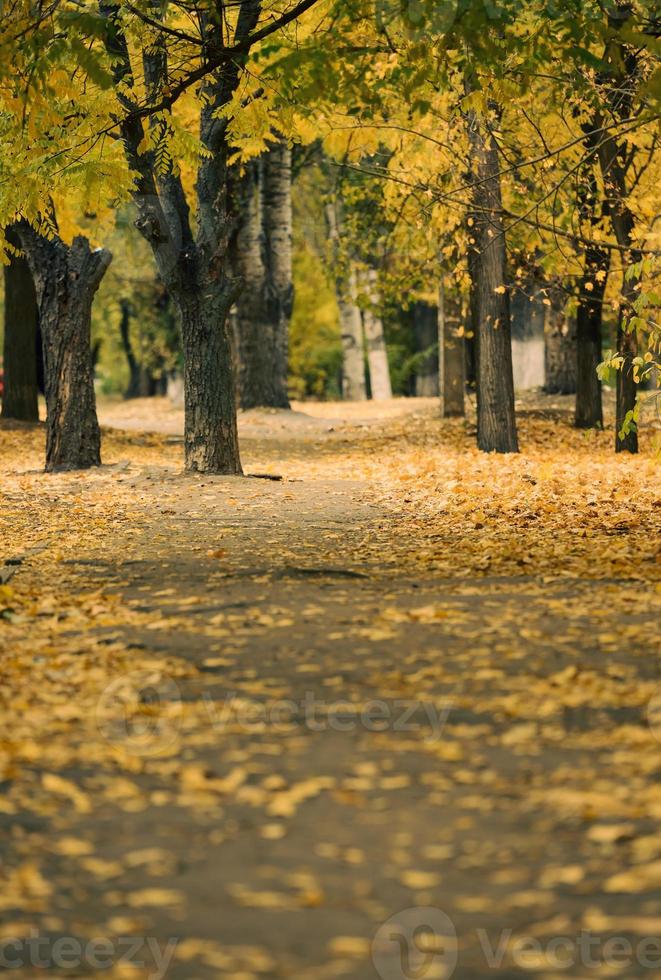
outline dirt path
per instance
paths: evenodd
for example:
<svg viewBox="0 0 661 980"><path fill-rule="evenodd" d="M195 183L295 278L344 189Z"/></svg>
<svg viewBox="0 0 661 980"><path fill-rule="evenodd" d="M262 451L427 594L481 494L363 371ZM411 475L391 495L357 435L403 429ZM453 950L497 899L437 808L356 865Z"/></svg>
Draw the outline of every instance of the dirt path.
<svg viewBox="0 0 661 980"><path fill-rule="evenodd" d="M508 462L476 457L459 422L440 439L428 405L398 417L293 423L278 437L266 428L246 438L246 470L281 474L282 481L184 477L175 471L177 446L148 435L108 437L108 466L93 474L44 478L32 472L38 442L18 462L3 501L18 571L5 588L5 619L2 835L1 953L22 977L38 976L37 955L53 976L166 976L170 978L408 980L541 977L652 977L661 962L661 695L658 653L658 534L651 460L642 460L636 500L616 497L629 477L605 457L605 443L586 446L565 431L575 492L558 464L548 473L547 435L560 423L529 421L527 456ZM3 434L15 452L16 433Z"/></svg>

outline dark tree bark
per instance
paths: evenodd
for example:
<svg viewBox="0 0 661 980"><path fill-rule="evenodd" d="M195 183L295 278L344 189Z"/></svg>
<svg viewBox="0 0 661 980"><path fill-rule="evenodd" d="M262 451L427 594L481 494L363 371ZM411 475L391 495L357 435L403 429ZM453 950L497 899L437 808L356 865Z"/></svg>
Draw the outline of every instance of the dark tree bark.
<svg viewBox="0 0 661 980"><path fill-rule="evenodd" d="M601 247L595 241L585 245L583 272L578 284L578 302L576 320L577 361L575 423L577 428L603 428L603 416L601 383L597 374L597 368L602 359L602 335L603 303L610 263L610 251ZM580 218L593 230L602 217L602 208L598 206L598 187L592 158L580 172L577 196ZM586 149L592 154L596 148L597 142L590 124L583 124L586 135Z"/></svg>
<svg viewBox="0 0 661 980"><path fill-rule="evenodd" d="M13 255L9 264L4 266L5 303L4 308L4 336L2 417L30 422L38 421L37 325L38 321L37 299L34 284L27 259L22 255ZM8 228L5 233L10 244L16 248L21 248L20 240L15 230Z"/></svg>
<svg viewBox="0 0 661 980"><path fill-rule="evenodd" d="M607 280L610 252L595 245L589 245L585 251L584 270L579 285L579 293L576 320L576 332L577 356L575 425L579 428L603 428L602 391L597 369L602 359L602 331L603 303Z"/></svg>
<svg viewBox="0 0 661 980"><path fill-rule="evenodd" d="M434 397L439 395L439 312L437 306L421 301L417 301L412 305L411 313L415 342L415 348L418 358L416 365L414 380L414 389L416 397Z"/></svg>
<svg viewBox="0 0 661 980"><path fill-rule="evenodd" d="M465 415L464 400L464 361L463 340L456 335L456 329L459 324L459 317L451 314L443 281L439 287L438 322L439 354L439 382L442 417L459 417Z"/></svg>
<svg viewBox="0 0 661 980"><path fill-rule="evenodd" d="M267 313L273 339L273 351L269 403L276 407L289 408L287 384L288 376L289 324L292 316L294 294L292 268L292 160L291 149L283 139L269 148L263 161L264 231L267 280Z"/></svg>
<svg viewBox="0 0 661 980"><path fill-rule="evenodd" d="M472 315L477 326L477 442L480 449L487 452L518 452L515 412L511 344L509 297L507 281L506 255L497 146L494 138L474 112L467 114L468 133L473 159L472 213L469 218L472 239L470 257Z"/></svg>
<svg viewBox="0 0 661 980"><path fill-rule="evenodd" d="M548 290L550 303L546 308L544 331L545 349L545 377L544 390L550 394L573 394L576 390L576 323L565 314L566 298L560 286L553 286Z"/></svg>
<svg viewBox="0 0 661 980"><path fill-rule="evenodd" d="M143 384L141 367L135 356L130 336L130 324L133 313L132 305L128 299L124 298L120 300L120 335L123 348L126 356L129 369L129 381L124 394L124 399L131 399L141 397Z"/></svg>
<svg viewBox="0 0 661 980"><path fill-rule="evenodd" d="M93 297L111 261L111 253L102 249L91 250L88 240L79 235L69 247L58 238L46 239L25 223L19 225L19 235L33 275L39 306L45 368L45 391L47 415L46 471L59 471L88 468L100 464L100 434L96 411L93 362L90 342L91 316Z"/></svg>
<svg viewBox="0 0 661 980"><path fill-rule="evenodd" d="M293 301L292 268L291 151L282 141L270 148L262 158L248 161L242 176L233 181L233 192L238 220L237 230L232 242L232 265L242 287L234 311L236 335L240 401L242 409L262 406L288 408L287 378L288 356L288 333Z"/></svg>

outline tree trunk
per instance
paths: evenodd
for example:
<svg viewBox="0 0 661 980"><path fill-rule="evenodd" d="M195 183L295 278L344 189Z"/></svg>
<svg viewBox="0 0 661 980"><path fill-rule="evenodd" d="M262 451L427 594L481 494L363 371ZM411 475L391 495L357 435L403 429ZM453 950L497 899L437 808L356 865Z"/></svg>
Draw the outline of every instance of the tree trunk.
<svg viewBox="0 0 661 980"><path fill-rule="evenodd" d="M622 288L622 302L618 313L617 350L624 357L624 363L617 373L616 384L616 419L615 452L628 452L634 454L638 452L638 437L636 428L631 428L621 439L619 434L630 412L634 411L637 401L638 385L634 379L634 368L633 361L637 354L637 339L635 333L624 329L624 320L637 297L635 290L635 282L625 281Z"/></svg>
<svg viewBox="0 0 661 980"><path fill-rule="evenodd" d="M539 282L532 276L523 284L513 288L510 297L513 370L515 390L526 390L543 387L545 379L545 345L544 328L546 308L543 302Z"/></svg>
<svg viewBox="0 0 661 980"><path fill-rule="evenodd" d="M91 250L88 240L79 235L69 247L57 237L51 240L44 238L25 223L20 223L19 234L32 272L39 304L39 317L42 333L45 368L45 391L47 411L46 471L82 469L100 464L100 434L96 412L93 365L90 345L91 311L94 295L111 261L112 255L104 249Z"/></svg>
<svg viewBox="0 0 661 980"><path fill-rule="evenodd" d="M4 313L4 341L2 417L31 422L38 421L37 328L37 299L33 280L27 260L24 256L14 255L4 269L5 300ZM17 248L21 247L19 237L13 229L7 228L6 237L10 244Z"/></svg>
<svg viewBox="0 0 661 980"><path fill-rule="evenodd" d="M134 353L130 337L130 323L133 311L130 301L124 297L120 302L120 335L123 348L126 356L129 369L129 381L124 394L124 399L131 399L141 397L142 383L142 371Z"/></svg>
<svg viewBox="0 0 661 980"><path fill-rule="evenodd" d="M602 329L603 303L609 265L609 251L590 244L586 249L583 275L579 283L579 295L576 319L576 351L577 355L575 425L579 428L603 428L603 416L601 383L597 375L597 368L602 359Z"/></svg>
<svg viewBox="0 0 661 980"><path fill-rule="evenodd" d="M415 348L417 356L414 380L414 389L416 397L435 397L439 395L439 312L437 307L423 301L416 301L412 306L411 315L415 341Z"/></svg>
<svg viewBox="0 0 661 980"><path fill-rule="evenodd" d="M338 302L340 314L341 334L343 353L342 394L344 400L357 401L366 399L365 365L361 314L356 301L356 289L355 274L352 269L346 283L342 282L338 284Z"/></svg>
<svg viewBox="0 0 661 980"><path fill-rule="evenodd" d="M233 181L238 223L232 246L232 258L234 270L242 285L236 302L234 323L237 342L238 384L241 407L245 409L262 406L288 408L287 376L288 364L288 333L293 303L292 252L291 151L284 141L272 146L262 158L248 161L242 176Z"/></svg>
<svg viewBox="0 0 661 980"><path fill-rule="evenodd" d="M365 284L367 303L363 312L363 322L370 380L371 396L373 400L387 400L392 398L392 392L387 352L382 319L378 311L380 300L376 270L370 268L367 272Z"/></svg>
<svg viewBox="0 0 661 980"><path fill-rule="evenodd" d="M181 315L184 362L185 420L185 445L186 467L189 471L210 472L234 475L241 475L236 415L228 298L213 296L211 284L199 291L193 290L175 296Z"/></svg>
<svg viewBox="0 0 661 980"><path fill-rule="evenodd" d="M241 473L236 420L236 396L228 318L238 290L230 264L230 243L237 222L230 193L228 118L223 111L238 86L247 52L238 53L235 58L208 72L200 84L200 141L205 150L198 164L195 188L196 219L194 235L188 205L179 168L168 150L171 132L166 113L151 116L149 125L160 153L149 148L141 115L135 112L134 75L129 44L124 32L118 3L113 0L100 0L100 12L105 21L104 43L112 61L115 90L122 109L118 124L128 164L136 177L132 196L138 212L136 226L152 248L160 276L179 312L184 362L185 429L184 438L186 470L237 475ZM170 79L165 38L162 34L148 46L141 47L146 98L155 102L166 95ZM240 4L234 27L234 41L238 46L248 41L260 17L260 1ZM208 18L206 36L211 44L224 44L224 27Z"/></svg>
<svg viewBox="0 0 661 980"><path fill-rule="evenodd" d="M241 408L251 408L265 403L272 368L273 342L270 332L266 309L266 275L264 253L262 210L261 165L260 160L254 159L246 163L244 172L235 182L234 189L237 218L237 229L232 245L232 261L234 272L241 284L234 309L233 328L236 339L237 381Z"/></svg>
<svg viewBox="0 0 661 980"><path fill-rule="evenodd" d="M603 126L604 119L626 120L638 113L639 106L633 104L633 97L640 81L640 50L634 42L626 39L635 5L627 2L615 2L608 10L609 36L603 56L604 70L599 79L607 106L607 112L596 116L597 127ZM623 266L640 262L642 253L632 245L635 218L628 202L627 174L635 158L635 153L625 141L618 142L617 128L609 128L598 141L597 154L603 182L605 202L615 237L622 251L621 258ZM622 440L619 435L628 415L636 410L638 385L635 381L633 360L637 354L637 337L635 331L624 330L624 320L630 314L637 295L638 279L634 277L627 278L625 267L622 284L617 337L617 348L624 361L617 375L615 445L615 452L638 453L638 438L636 429L632 428Z"/></svg>
<svg viewBox="0 0 661 980"><path fill-rule="evenodd" d="M477 325L477 442L480 449L487 452L518 452L514 399L509 300L507 284L506 255L497 146L494 139L473 111L467 117L469 137L474 159L473 212L469 219L472 235L470 268L474 321Z"/></svg>
<svg viewBox="0 0 661 980"><path fill-rule="evenodd" d="M292 183L291 148L282 140L268 149L263 161L263 210L266 275L266 308L272 341L271 371L269 388L262 404L289 409L288 386L288 337L294 297L292 269Z"/></svg>
<svg viewBox="0 0 661 980"><path fill-rule="evenodd" d="M439 355L439 383L442 417L459 417L465 415L464 400L464 354L462 338L457 336L456 329L449 314L444 284L441 280L439 288L438 321Z"/></svg>
<svg viewBox="0 0 661 980"><path fill-rule="evenodd" d="M545 379L544 390L550 394L571 394L576 392L576 367L577 363L576 342L576 323L565 314L565 296L559 288L551 288L549 297L550 305L546 307L546 320L544 328L545 350Z"/></svg>
<svg viewBox="0 0 661 980"><path fill-rule="evenodd" d="M355 271L349 260L347 269L341 264L341 238L340 231L342 202L337 200L326 205L326 213L330 240L333 246L333 257L335 269L335 287L340 319L341 340L343 353L342 370L342 396L344 400L358 401L366 399L366 388L363 331L361 314L357 302L357 288Z"/></svg>

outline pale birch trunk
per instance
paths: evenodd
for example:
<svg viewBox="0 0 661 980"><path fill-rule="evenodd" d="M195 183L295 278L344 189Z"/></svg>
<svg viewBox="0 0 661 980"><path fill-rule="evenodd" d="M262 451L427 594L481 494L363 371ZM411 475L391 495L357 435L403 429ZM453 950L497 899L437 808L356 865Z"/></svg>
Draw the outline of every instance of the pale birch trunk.
<svg viewBox="0 0 661 980"><path fill-rule="evenodd" d="M342 396L344 400L359 401L366 399L366 386L362 319L357 300L357 287L355 269L350 265L348 271L342 269L340 255L340 203L336 200L327 205L326 213L335 269L335 289L340 319L341 339L343 356L342 371Z"/></svg>
<svg viewBox="0 0 661 980"><path fill-rule="evenodd" d="M342 393L344 400L357 401L366 399L365 367L362 322L360 310L357 304L355 271L351 270L346 282L338 284L337 296L340 314L342 347L343 351Z"/></svg>
<svg viewBox="0 0 661 980"><path fill-rule="evenodd" d="M366 272L364 285L367 302L363 311L363 320L370 380L371 395L373 400L387 400L392 398L392 392L386 346L382 319L379 313L380 297L376 270L370 269Z"/></svg>

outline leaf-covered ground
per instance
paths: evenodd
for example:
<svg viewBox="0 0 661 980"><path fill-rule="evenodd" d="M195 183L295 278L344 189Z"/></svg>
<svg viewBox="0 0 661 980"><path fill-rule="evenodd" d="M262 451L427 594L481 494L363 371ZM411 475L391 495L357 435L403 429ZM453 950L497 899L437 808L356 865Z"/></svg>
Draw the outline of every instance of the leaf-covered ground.
<svg viewBox="0 0 661 980"><path fill-rule="evenodd" d="M393 402L385 406L306 406L306 414L252 413L242 421L245 472L283 476L281 481L181 475L178 412L157 401L103 407L102 421L125 428L105 431L103 467L93 472L44 476L42 429L0 428L2 456L0 602L0 780L0 953L25 978L43 974L34 964L36 939L45 969L57 976L109 976L306 980L390 978L649 977L661 962L661 678L658 628L661 600L659 468L649 425L638 460L611 454L611 433L576 433L563 404L540 399L521 406L521 456L489 457L476 453L470 421L439 422L432 401Z"/></svg>

